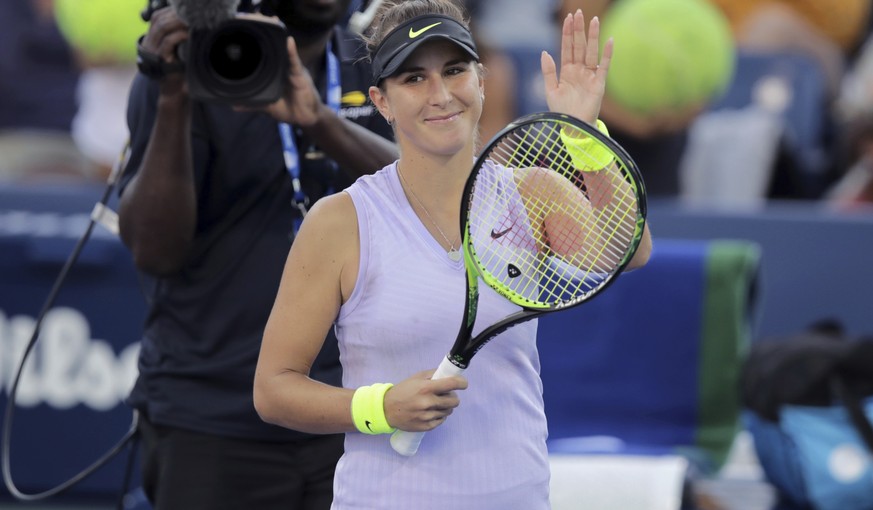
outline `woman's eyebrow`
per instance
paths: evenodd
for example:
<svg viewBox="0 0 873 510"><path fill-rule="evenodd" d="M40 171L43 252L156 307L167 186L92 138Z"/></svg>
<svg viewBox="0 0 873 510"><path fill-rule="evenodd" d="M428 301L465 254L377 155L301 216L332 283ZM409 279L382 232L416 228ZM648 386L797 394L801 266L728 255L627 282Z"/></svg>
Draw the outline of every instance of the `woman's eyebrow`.
<svg viewBox="0 0 873 510"><path fill-rule="evenodd" d="M424 66L407 66L403 65L397 71L397 75L406 73L419 72L424 70ZM470 59L461 57L448 61L442 67L448 67L464 63L468 63Z"/></svg>

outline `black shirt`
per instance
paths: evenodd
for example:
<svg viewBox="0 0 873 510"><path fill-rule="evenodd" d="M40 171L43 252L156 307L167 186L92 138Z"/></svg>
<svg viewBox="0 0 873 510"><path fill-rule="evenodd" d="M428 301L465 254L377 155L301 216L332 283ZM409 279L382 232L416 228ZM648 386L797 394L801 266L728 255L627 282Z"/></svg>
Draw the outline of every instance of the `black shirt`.
<svg viewBox="0 0 873 510"><path fill-rule="evenodd" d="M283 152L276 121L264 113L235 113L229 106L195 103L192 122L192 144L198 203L197 232L186 267L173 277L152 280L150 311L147 317L139 362L139 376L128 403L145 412L153 423L225 436L269 440L294 440L309 436L264 423L255 412L252 400L254 372L263 332L276 295L290 245L293 218L291 181L283 161ZM340 61L343 98L340 114L390 139L392 130L366 99L371 77L361 41L342 29L336 29L332 46ZM158 84L141 75L134 80L129 103L128 120L131 132L132 153L121 181L122 189L139 168L155 118ZM312 201L322 196L326 188L342 189L353 180L319 156L321 152L307 140L297 139L302 181ZM340 387L341 375L336 340L331 333L311 372L311 377ZM314 78L323 92L325 79ZM298 289L300 298L306 299L306 289Z"/></svg>
<svg viewBox="0 0 873 510"><path fill-rule="evenodd" d="M77 109L75 97L79 75L70 46L55 24L40 20L31 1L11 0L0 0L0 77L0 131L19 129L43 129L69 132Z"/></svg>

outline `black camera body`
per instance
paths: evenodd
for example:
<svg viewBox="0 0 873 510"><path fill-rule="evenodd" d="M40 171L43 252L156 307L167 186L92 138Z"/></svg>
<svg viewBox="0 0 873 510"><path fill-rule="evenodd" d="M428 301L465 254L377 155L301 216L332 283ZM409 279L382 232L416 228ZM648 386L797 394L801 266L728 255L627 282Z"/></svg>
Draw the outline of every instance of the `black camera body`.
<svg viewBox="0 0 873 510"><path fill-rule="evenodd" d="M286 86L288 71L287 34L284 24L272 18L256 18L244 13L239 13L234 17L221 21L212 29L192 27L188 40L177 48L179 59L183 62L190 96L197 100L246 106L259 106L274 102L280 98ZM149 20L153 11L167 5L167 0L151 0L142 15L144 19Z"/></svg>
<svg viewBox="0 0 873 510"><path fill-rule="evenodd" d="M272 20L247 19L239 17L224 22L214 30L196 29L192 31L182 59L185 63L189 92L193 99L253 106L273 103L281 97L287 80L288 70L287 35L284 25Z"/></svg>

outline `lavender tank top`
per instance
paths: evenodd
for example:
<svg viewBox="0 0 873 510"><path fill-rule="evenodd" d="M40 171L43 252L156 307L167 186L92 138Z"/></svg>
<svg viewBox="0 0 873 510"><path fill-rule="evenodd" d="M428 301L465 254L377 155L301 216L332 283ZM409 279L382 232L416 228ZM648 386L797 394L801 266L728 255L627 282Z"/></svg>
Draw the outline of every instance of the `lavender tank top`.
<svg viewBox="0 0 873 510"><path fill-rule="evenodd" d="M464 510L512 509L535 510L548 508L549 471L546 444L547 430L536 346L536 320L509 329L482 348L464 374L470 387L458 393L462 403L441 426L425 435L417 454L407 458L393 451L387 435L346 434L345 451L335 474L333 509ZM462 322L465 291L464 261L453 262L414 213L400 185L395 163L359 180L346 190L353 200L358 218L360 238L359 274L352 295L342 307L336 323L345 387L354 388L379 382L400 382L417 372L435 368L447 354ZM480 303L474 334L519 308L483 285L480 289Z"/></svg>

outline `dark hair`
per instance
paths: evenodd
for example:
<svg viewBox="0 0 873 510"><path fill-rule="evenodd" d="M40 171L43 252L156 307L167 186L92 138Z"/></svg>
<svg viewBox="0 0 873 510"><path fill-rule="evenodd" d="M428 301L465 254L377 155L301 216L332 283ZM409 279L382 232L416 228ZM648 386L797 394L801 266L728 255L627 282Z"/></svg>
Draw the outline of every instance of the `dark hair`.
<svg viewBox="0 0 873 510"><path fill-rule="evenodd" d="M431 14L445 15L456 20L469 30L469 21L464 8L460 3L454 0L387 0L378 10L369 32L365 37L368 53L371 59L384 39L394 28L411 19L419 16Z"/></svg>

